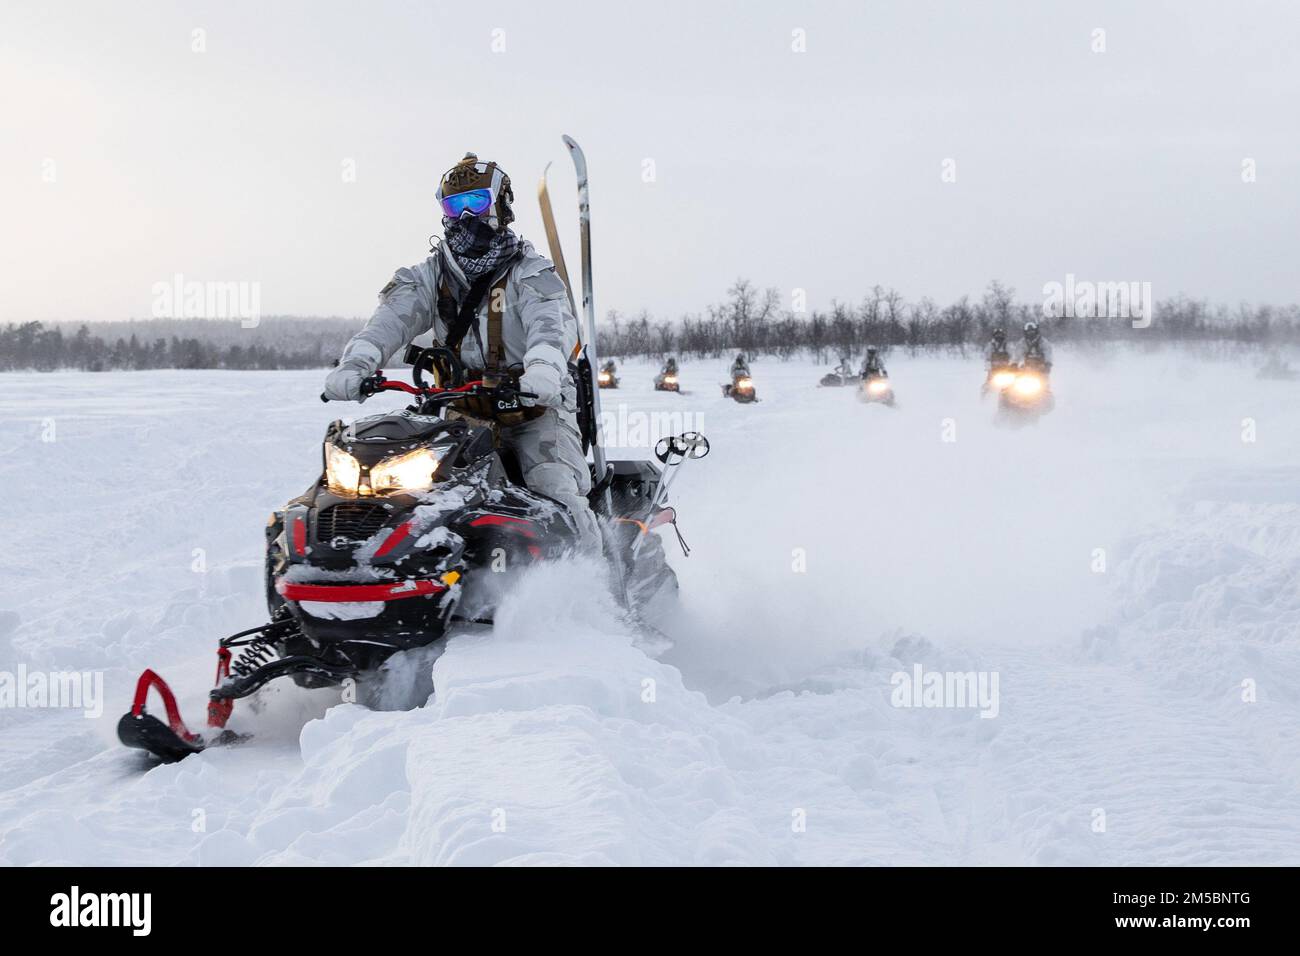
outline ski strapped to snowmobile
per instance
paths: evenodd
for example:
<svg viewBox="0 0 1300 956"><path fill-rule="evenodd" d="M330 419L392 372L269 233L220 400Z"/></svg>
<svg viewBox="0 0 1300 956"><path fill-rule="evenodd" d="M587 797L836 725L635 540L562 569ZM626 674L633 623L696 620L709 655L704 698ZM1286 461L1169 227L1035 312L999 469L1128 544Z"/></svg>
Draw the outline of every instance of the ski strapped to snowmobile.
<svg viewBox="0 0 1300 956"><path fill-rule="evenodd" d="M491 612L509 574L483 573L503 553L511 570L572 552L580 535L566 507L526 488L515 457L497 445L493 423L472 414L475 407L508 414L528 398L513 378L467 380L458 356L447 347L408 347L413 384L389 379L380 370L361 384L363 395L396 390L414 398L405 410L332 423L326 432L321 475L311 487L273 514L266 530L266 590L270 623L235 634L219 642L215 685L209 693L205 734L186 726L174 692L156 672L147 669L138 680L131 710L118 721L119 740L170 762L212 746L246 739L227 728L235 702L283 676L306 688L333 686L372 675L395 652L431 644L458 623L492 624ZM665 498L683 462L706 456L709 442L694 432L662 439L654 451L658 461L606 461L595 377L595 333L585 159L576 143L565 137L578 173L583 246L584 334L572 366L579 394L579 420L584 446L593 456L591 506L604 520L605 551L619 599L634 618L677 587L655 528L671 523L685 554L688 550ZM146 707L153 693L161 699L165 721Z"/></svg>

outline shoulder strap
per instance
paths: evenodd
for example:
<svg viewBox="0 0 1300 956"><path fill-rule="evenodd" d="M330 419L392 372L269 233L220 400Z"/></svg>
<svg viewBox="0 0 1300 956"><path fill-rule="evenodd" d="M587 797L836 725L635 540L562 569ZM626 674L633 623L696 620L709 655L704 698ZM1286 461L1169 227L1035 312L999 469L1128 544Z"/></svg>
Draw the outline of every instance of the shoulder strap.
<svg viewBox="0 0 1300 956"><path fill-rule="evenodd" d="M508 272L491 285L488 302L488 334L486 364L488 368L499 370L506 366L506 357L503 334L503 322L505 307L505 294Z"/></svg>
<svg viewBox="0 0 1300 956"><path fill-rule="evenodd" d="M474 320L479 306L488 288L491 276L485 276L476 280L469 288L462 303L457 307L444 280L439 292L439 313L447 327L447 332L445 345L454 352L458 351L461 342Z"/></svg>

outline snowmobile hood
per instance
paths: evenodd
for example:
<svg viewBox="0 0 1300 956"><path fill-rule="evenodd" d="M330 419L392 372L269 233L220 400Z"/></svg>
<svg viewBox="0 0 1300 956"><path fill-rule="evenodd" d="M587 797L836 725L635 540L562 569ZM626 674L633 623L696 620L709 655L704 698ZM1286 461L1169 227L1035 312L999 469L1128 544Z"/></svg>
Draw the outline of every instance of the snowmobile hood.
<svg viewBox="0 0 1300 956"><path fill-rule="evenodd" d="M364 464L374 464L384 458L421 446L450 446L463 441L471 431L463 422L446 420L405 410L397 413L372 416L358 420L348 425L338 422L332 424L326 436L326 442L334 444L351 454Z"/></svg>
<svg viewBox="0 0 1300 956"><path fill-rule="evenodd" d="M352 425L350 433L352 440L363 442L377 441L381 442L427 440L447 431L450 423L434 416L427 416L408 411L393 414L379 415L357 420Z"/></svg>

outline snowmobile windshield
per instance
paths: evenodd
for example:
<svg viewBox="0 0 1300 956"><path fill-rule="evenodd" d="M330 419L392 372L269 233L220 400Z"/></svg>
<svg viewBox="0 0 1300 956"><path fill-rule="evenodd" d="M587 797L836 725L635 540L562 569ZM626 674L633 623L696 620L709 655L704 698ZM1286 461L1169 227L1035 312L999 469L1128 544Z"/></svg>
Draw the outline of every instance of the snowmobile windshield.
<svg viewBox="0 0 1300 956"><path fill-rule="evenodd" d="M492 205L492 194L490 189L481 188L445 197L440 201L445 216L451 220L459 219L462 214L467 211L476 216L480 216L489 211Z"/></svg>

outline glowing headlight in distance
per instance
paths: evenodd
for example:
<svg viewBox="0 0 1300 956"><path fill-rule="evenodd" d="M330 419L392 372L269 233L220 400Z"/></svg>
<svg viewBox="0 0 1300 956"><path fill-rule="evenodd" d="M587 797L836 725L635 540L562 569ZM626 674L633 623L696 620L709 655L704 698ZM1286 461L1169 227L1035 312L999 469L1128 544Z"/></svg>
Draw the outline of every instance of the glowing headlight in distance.
<svg viewBox="0 0 1300 956"><path fill-rule="evenodd" d="M370 471L370 486L377 495L394 491L420 491L432 488L433 474L438 465L439 459L430 449L422 448L404 454L386 459L373 466Z"/></svg>
<svg viewBox="0 0 1300 956"><path fill-rule="evenodd" d="M740 390L748 390L752 388L752 379L745 377L741 377L736 384L736 388Z"/></svg>
<svg viewBox="0 0 1300 956"><path fill-rule="evenodd" d="M888 391L890 387L887 381L879 378L868 383L868 391L873 394L882 394Z"/></svg>
<svg viewBox="0 0 1300 956"><path fill-rule="evenodd" d="M1013 372L1004 370L994 374L992 378L992 384L998 388L1005 388L1011 384L1015 380L1016 376Z"/></svg>
<svg viewBox="0 0 1300 956"><path fill-rule="evenodd" d="M664 379L664 384L677 384L677 377L674 375L666 375Z"/></svg>
<svg viewBox="0 0 1300 956"><path fill-rule="evenodd" d="M1021 395L1030 396L1036 394L1041 391L1043 384L1042 379L1035 375L1022 375L1016 378L1014 387L1015 391Z"/></svg>
<svg viewBox="0 0 1300 956"><path fill-rule="evenodd" d="M354 457L331 443L325 443L325 453L327 486L331 492L337 495L357 495L360 475L360 464Z"/></svg>
<svg viewBox="0 0 1300 956"><path fill-rule="evenodd" d="M608 383L611 378L610 373L603 371L599 373L598 379L600 383Z"/></svg>

